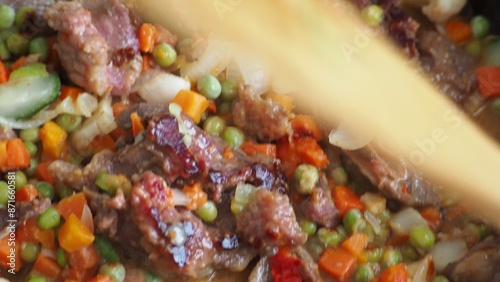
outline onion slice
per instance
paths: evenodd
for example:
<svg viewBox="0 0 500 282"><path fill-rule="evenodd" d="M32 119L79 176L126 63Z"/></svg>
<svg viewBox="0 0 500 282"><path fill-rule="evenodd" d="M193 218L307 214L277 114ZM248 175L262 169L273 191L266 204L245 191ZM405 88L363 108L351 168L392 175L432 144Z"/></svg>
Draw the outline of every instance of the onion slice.
<svg viewBox="0 0 500 282"><path fill-rule="evenodd" d="M333 130L329 135L329 143L333 145L341 148L345 150L356 150L361 148L367 145L371 142L373 138L373 134L368 130L362 132L353 130L353 126L349 124L348 120L342 120L336 130Z"/></svg>
<svg viewBox="0 0 500 282"><path fill-rule="evenodd" d="M174 97L182 90L189 90L191 87L191 83L187 80L180 77L160 70L153 69L141 74L141 75L135 84L132 91L137 92L146 102L151 103L167 104L171 102Z"/></svg>
<svg viewBox="0 0 500 282"><path fill-rule="evenodd" d="M467 246L465 241L461 239L453 239L451 240L444 240L436 243L430 251L430 253L434 261L435 268L437 272L443 271L448 264L455 262L459 260L464 257L468 250Z"/></svg>

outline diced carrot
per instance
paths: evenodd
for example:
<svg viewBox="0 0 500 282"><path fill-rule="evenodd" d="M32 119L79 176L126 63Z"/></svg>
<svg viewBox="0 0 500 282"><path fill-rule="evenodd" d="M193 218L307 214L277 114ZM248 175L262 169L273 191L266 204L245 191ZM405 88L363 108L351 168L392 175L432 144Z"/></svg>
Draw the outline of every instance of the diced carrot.
<svg viewBox="0 0 500 282"><path fill-rule="evenodd" d="M476 75L480 92L486 98L494 96L500 96L500 67L483 66L476 69Z"/></svg>
<svg viewBox="0 0 500 282"><path fill-rule="evenodd" d="M51 249L55 247L55 236L54 231L55 230L51 229L46 230L38 228L37 229L34 235L37 241L41 243L44 246Z"/></svg>
<svg viewBox="0 0 500 282"><path fill-rule="evenodd" d="M91 269L96 266L99 262L101 258L100 258L99 254L93 244L90 244L76 251L68 253L67 257L69 263L71 267L80 270L84 270Z"/></svg>
<svg viewBox="0 0 500 282"><path fill-rule="evenodd" d="M20 56L13 64L12 62L11 69L12 71L17 69L26 65L27 63L28 62L26 57L24 56Z"/></svg>
<svg viewBox="0 0 500 282"><path fill-rule="evenodd" d="M450 20L444 24L445 29L450 39L456 43L461 43L466 41L470 38L472 34L472 30L470 26L467 22L456 20Z"/></svg>
<svg viewBox="0 0 500 282"><path fill-rule="evenodd" d="M288 178L292 177L296 168L301 162L301 158L298 154L294 142L290 142L287 138L283 138L276 143L276 156L281 160L283 169L285 173Z"/></svg>
<svg viewBox="0 0 500 282"><path fill-rule="evenodd" d="M146 23L143 23L139 29L138 37L139 41L139 46L141 51L146 53L150 53L153 51L158 34L158 33L154 25Z"/></svg>
<svg viewBox="0 0 500 282"><path fill-rule="evenodd" d="M141 57L143 58L142 64L142 68L141 72L143 72L143 73L153 68L154 61L152 57L153 56L147 55L149 54L145 54Z"/></svg>
<svg viewBox="0 0 500 282"><path fill-rule="evenodd" d="M247 155L252 156L258 153L266 155L272 158L276 158L276 145L271 143L261 144L250 141L244 141L240 147L240 149L246 153Z"/></svg>
<svg viewBox="0 0 500 282"><path fill-rule="evenodd" d="M295 140L296 144L297 152L304 162L315 166L319 168L325 168L329 163L328 157L323 150L319 145L316 140L310 137L303 137Z"/></svg>
<svg viewBox="0 0 500 282"><path fill-rule="evenodd" d="M280 104L283 108L289 112L294 108L293 99L293 98L288 95L272 92L266 95L266 100L269 99Z"/></svg>
<svg viewBox="0 0 500 282"><path fill-rule="evenodd" d="M181 90L174 98L172 102L178 104L182 109L184 113L192 119L195 123L199 123L203 114L208 107L209 103L207 98L202 95L192 91L188 90Z"/></svg>
<svg viewBox="0 0 500 282"><path fill-rule="evenodd" d="M0 268L7 270L14 268L14 271L17 272L21 269L22 265L22 260L18 258L20 258L20 242L14 237L10 237L10 234L16 234L8 232L5 236L0 239ZM14 263L11 262L14 261Z"/></svg>
<svg viewBox="0 0 500 282"><path fill-rule="evenodd" d="M120 127L116 127L112 132L111 131L109 135L116 141L119 137L128 135L132 134L131 130L126 130Z"/></svg>
<svg viewBox="0 0 500 282"><path fill-rule="evenodd" d="M48 167L52 162L53 161L46 161L38 164L36 171L36 176L40 179L53 185L55 184L55 180L51 173L49 172Z"/></svg>
<svg viewBox="0 0 500 282"><path fill-rule="evenodd" d="M286 248L280 248L278 252L273 256L269 258L269 263L271 267L271 274L274 282L299 282L303 281L301 273L301 261L297 257L290 253L290 250Z"/></svg>
<svg viewBox="0 0 500 282"><path fill-rule="evenodd" d="M7 140L2 140L4 141L0 141L0 168L2 169L4 168L8 157L7 150Z"/></svg>
<svg viewBox="0 0 500 282"><path fill-rule="evenodd" d="M182 192L187 196L190 198L190 202L187 206L189 209L194 210L202 206L206 203L208 198L207 194L203 191L201 184L202 183L196 182L195 184L191 185L187 185L183 187Z"/></svg>
<svg viewBox="0 0 500 282"><path fill-rule="evenodd" d="M87 205L87 200L83 192L81 192L62 199L55 207L60 214L64 219L68 219L71 214L74 214L79 220L82 216L85 205Z"/></svg>
<svg viewBox="0 0 500 282"><path fill-rule="evenodd" d="M357 263L357 258L345 250L340 248L327 248L323 253L318 263L319 268L326 273L340 282L348 281L349 277L354 269Z"/></svg>
<svg viewBox="0 0 500 282"><path fill-rule="evenodd" d="M20 202L30 202L36 199L36 197L40 195L38 192L37 188L33 185L31 184L27 184L16 191L16 200Z"/></svg>
<svg viewBox="0 0 500 282"><path fill-rule="evenodd" d="M398 263L400 264L393 265L388 268L383 272L381 274L379 278L378 282L407 282L409 278L409 273L405 264L403 263Z"/></svg>
<svg viewBox="0 0 500 282"><path fill-rule="evenodd" d="M130 106L120 101L121 102L117 102L112 105L113 114L115 117L118 116L119 113L130 108Z"/></svg>
<svg viewBox="0 0 500 282"><path fill-rule="evenodd" d="M58 236L58 240L61 247L68 252L72 252L80 250L84 247L89 245L93 242L95 237L92 233L81 221L81 220L75 216L77 215L71 214L59 230Z"/></svg>
<svg viewBox="0 0 500 282"><path fill-rule="evenodd" d="M54 248L55 244L55 235L53 229L44 230L39 228L36 221L36 217L34 217L29 219L18 227L18 236L19 241L24 242L40 243L44 246L48 248Z"/></svg>
<svg viewBox="0 0 500 282"><path fill-rule="evenodd" d="M89 280L88 282L112 282L112 281L108 275L98 274L97 276Z"/></svg>
<svg viewBox="0 0 500 282"><path fill-rule="evenodd" d="M132 132L134 137L138 135L141 132L145 130L142 119L137 113L138 112L134 112L130 114L130 116L132 123Z"/></svg>
<svg viewBox="0 0 500 282"><path fill-rule="evenodd" d="M103 150L107 150L116 151L115 142L115 140L109 135L105 135L103 136L97 136L91 143L91 151L95 154Z"/></svg>
<svg viewBox="0 0 500 282"><path fill-rule="evenodd" d="M7 155L7 159L5 162L5 168L9 170L20 169L25 169L29 167L30 163L30 155L23 141L19 138L15 138L9 140L6 145Z"/></svg>
<svg viewBox="0 0 500 282"><path fill-rule="evenodd" d="M59 98L59 100L63 100L68 97L71 97L73 101L74 100L77 100L79 93L80 95L83 91L84 93L83 89L77 87L65 85L62 85L61 88L61 92Z"/></svg>
<svg viewBox="0 0 500 282"><path fill-rule="evenodd" d="M387 245L392 246L399 246L404 244L408 242L408 239L409 235L407 234L400 234L402 235L398 235L391 238L389 240L387 243Z"/></svg>
<svg viewBox="0 0 500 282"><path fill-rule="evenodd" d="M421 210L420 211L421 216L425 219L426 219L432 228L438 228L441 224L441 218L439 208L432 207L428 207Z"/></svg>
<svg viewBox="0 0 500 282"><path fill-rule="evenodd" d="M366 234L362 233L354 233L342 243L341 247L343 248L353 255L359 259L362 255L363 251L366 247L368 243L369 239L369 238Z"/></svg>
<svg viewBox="0 0 500 282"><path fill-rule="evenodd" d="M55 158L60 158L66 146L67 134L59 125L52 121L47 121L42 127L39 131L40 138L43 146L43 150L51 156Z"/></svg>
<svg viewBox="0 0 500 282"><path fill-rule="evenodd" d="M339 214L341 217L345 215L345 213L351 209L355 209L364 210L364 206L359 197L350 189L344 186L340 185L333 188L333 199L336 206L339 211Z"/></svg>
<svg viewBox="0 0 500 282"><path fill-rule="evenodd" d="M309 136L313 138L318 141L321 140L322 136L320 128L312 117L305 115L298 114L291 120L291 124L293 132L293 136L296 137Z"/></svg>
<svg viewBox="0 0 500 282"><path fill-rule="evenodd" d="M209 100L209 104L207 109L209 113L215 114L216 112L217 114L217 105L215 101L215 100L210 99L212 100Z"/></svg>
<svg viewBox="0 0 500 282"><path fill-rule="evenodd" d="M62 273L61 275L63 279L62 281L67 282L79 282L86 281L90 280L94 275L95 277L96 269L97 268L93 268L85 270L84 270L73 268L65 268Z"/></svg>
<svg viewBox="0 0 500 282"><path fill-rule="evenodd" d="M10 72L8 67L1 61L0 62L0 84L7 82L9 80Z"/></svg>
<svg viewBox="0 0 500 282"><path fill-rule="evenodd" d="M56 261L52 258L39 254L34 264L33 269L41 274L50 278L56 278L59 274L61 272L61 268Z"/></svg>

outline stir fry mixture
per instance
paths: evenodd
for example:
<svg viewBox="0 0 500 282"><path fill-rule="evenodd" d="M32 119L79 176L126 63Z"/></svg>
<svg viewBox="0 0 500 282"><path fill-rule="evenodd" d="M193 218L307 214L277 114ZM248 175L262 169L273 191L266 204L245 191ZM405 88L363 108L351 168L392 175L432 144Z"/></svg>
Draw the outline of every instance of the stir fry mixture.
<svg viewBox="0 0 500 282"><path fill-rule="evenodd" d="M119 1L10 1L0 6L0 260L0 275L11 281L115 281L278 281L370 281L389 282L500 281L500 237L468 209L464 201L423 178L417 169L371 143L355 150L346 150L327 144L324 132L312 117L294 112L294 103L283 88L275 85L260 63L234 50L236 44L214 34L196 34L188 38L178 38L164 26L143 22L132 9ZM489 1L432 0L407 7L419 21L408 15L398 1L355 0L368 27L385 32L410 59L420 64L419 70L491 135L500 141L500 50L498 6ZM340 1L333 7L343 8Z"/></svg>

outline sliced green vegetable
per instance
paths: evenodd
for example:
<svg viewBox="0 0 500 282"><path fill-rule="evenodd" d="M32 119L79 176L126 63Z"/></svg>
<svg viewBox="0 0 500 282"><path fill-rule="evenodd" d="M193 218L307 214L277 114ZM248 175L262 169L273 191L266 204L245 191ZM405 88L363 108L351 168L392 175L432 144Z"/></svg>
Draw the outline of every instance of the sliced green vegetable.
<svg viewBox="0 0 500 282"><path fill-rule="evenodd" d="M46 69L46 65L41 63L34 63L19 68L13 71L10 76L10 79L17 79L31 77L43 77L48 75L48 73Z"/></svg>
<svg viewBox="0 0 500 282"><path fill-rule="evenodd" d="M56 252L56 260L59 265L60 266L64 268L65 267L69 264L68 263L64 250L62 248L58 248Z"/></svg>
<svg viewBox="0 0 500 282"><path fill-rule="evenodd" d="M82 120L82 116L69 114L64 113L64 114L59 115L56 119L56 123L64 130L69 133L71 133L75 131L81 124Z"/></svg>
<svg viewBox="0 0 500 282"><path fill-rule="evenodd" d="M120 262L120 259L116 251L110 241L100 236L96 236L94 243L95 246L102 258L104 258L106 262Z"/></svg>
<svg viewBox="0 0 500 282"><path fill-rule="evenodd" d="M55 72L48 75L41 77L34 76L15 79L11 79L7 82L0 85L0 115L6 118L12 118L19 119L31 117L45 107L50 104L58 98L60 94L60 81L58 76Z"/></svg>
<svg viewBox="0 0 500 282"><path fill-rule="evenodd" d="M117 191L120 187L126 196L131 193L132 186L131 182L123 175L117 175L108 173L103 171L98 174L96 178L95 183L98 187L113 197Z"/></svg>
<svg viewBox="0 0 500 282"><path fill-rule="evenodd" d="M23 141L28 142L36 142L40 140L39 135L39 128L35 127L37 128L33 128L23 129L20 131L20 137Z"/></svg>

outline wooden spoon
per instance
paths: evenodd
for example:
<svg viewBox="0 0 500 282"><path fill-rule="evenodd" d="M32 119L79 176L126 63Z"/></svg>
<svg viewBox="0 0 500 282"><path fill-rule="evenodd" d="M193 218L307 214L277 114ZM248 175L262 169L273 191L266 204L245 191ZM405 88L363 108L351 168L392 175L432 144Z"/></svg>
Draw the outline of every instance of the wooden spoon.
<svg viewBox="0 0 500 282"><path fill-rule="evenodd" d="M415 74L415 69L386 40L378 30L371 30L362 25L356 12L344 2L334 1L266 0L136 0L141 15L147 20L163 24L178 34L189 34L195 31L199 32L214 31L238 40L243 40L261 56L275 66L275 70L292 82L301 86L301 90L291 94L300 111L314 116L325 128L334 129L340 119L349 119L349 123L357 131L371 129L378 140L421 170L429 177L445 187L462 193L478 211L495 225L500 226L500 221L496 217L500 212L500 151L498 145L490 139L451 103L424 79Z"/></svg>

